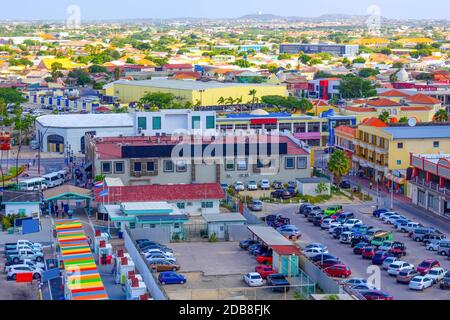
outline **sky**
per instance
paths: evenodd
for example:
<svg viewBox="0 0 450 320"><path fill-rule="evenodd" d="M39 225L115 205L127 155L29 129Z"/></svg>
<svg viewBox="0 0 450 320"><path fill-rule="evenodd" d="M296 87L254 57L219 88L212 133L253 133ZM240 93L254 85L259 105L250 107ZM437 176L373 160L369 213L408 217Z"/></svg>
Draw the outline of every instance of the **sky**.
<svg viewBox="0 0 450 320"><path fill-rule="evenodd" d="M81 19L90 20L115 19L150 18L158 19L184 17L229 18L235 18L243 15L261 13L288 16L314 17L324 14L342 13L351 14L367 14L368 6L375 5L380 7L382 16L389 18L411 19L447 19L450 8L450 1L436 0L428 0L424 6L424 0L294 0L57 0L22 0L18 1L1 0L0 20L60 20L68 17L67 8L71 5L78 5L81 11Z"/></svg>

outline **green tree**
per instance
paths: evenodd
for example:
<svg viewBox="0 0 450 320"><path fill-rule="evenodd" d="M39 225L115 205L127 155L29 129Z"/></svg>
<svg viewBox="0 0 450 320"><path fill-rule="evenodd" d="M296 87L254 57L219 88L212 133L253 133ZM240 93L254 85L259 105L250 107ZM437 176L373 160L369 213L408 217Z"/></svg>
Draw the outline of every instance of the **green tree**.
<svg viewBox="0 0 450 320"><path fill-rule="evenodd" d="M399 123L408 123L408 118L406 117L402 117L399 119Z"/></svg>
<svg viewBox="0 0 450 320"><path fill-rule="evenodd" d="M88 74L82 70L81 69L78 69L71 71L68 76L69 78L76 79L79 86L83 86L92 82L92 81Z"/></svg>
<svg viewBox="0 0 450 320"><path fill-rule="evenodd" d="M226 104L225 103L225 98L224 97L220 97L217 102L219 106L220 105Z"/></svg>
<svg viewBox="0 0 450 320"><path fill-rule="evenodd" d="M53 62L51 66L51 72L50 72L54 83L55 82L56 82L59 77L60 79L63 75L61 71L63 69L63 65L59 62Z"/></svg>
<svg viewBox="0 0 450 320"><path fill-rule="evenodd" d="M252 97L251 103L254 104L256 103L257 99L256 94L257 96L257 90L255 89L251 89L253 90L250 90L248 95Z"/></svg>
<svg viewBox="0 0 450 320"><path fill-rule="evenodd" d="M379 116L378 118L382 121L387 124L389 121L390 116L388 111L383 111Z"/></svg>
<svg viewBox="0 0 450 320"><path fill-rule="evenodd" d="M434 121L437 122L447 122L449 118L447 110L443 109L441 109L437 111L434 116Z"/></svg>
<svg viewBox="0 0 450 320"><path fill-rule="evenodd" d="M7 104L12 103L16 104L25 102L26 100L20 92L13 88L0 88L0 100L5 101L3 102Z"/></svg>
<svg viewBox="0 0 450 320"><path fill-rule="evenodd" d="M351 168L351 163L349 158L347 158L344 152L340 150L336 150L335 152L331 154L330 159L328 165L328 170L333 174L334 178L334 182L338 185L339 185L342 179L342 177L347 176Z"/></svg>
<svg viewBox="0 0 450 320"><path fill-rule="evenodd" d="M175 108L179 107L175 101L175 97L176 96L171 93L156 92L152 93L148 93L139 101L143 104L147 104L151 107L157 107L160 109L168 109Z"/></svg>
<svg viewBox="0 0 450 320"><path fill-rule="evenodd" d="M363 78L367 78L378 75L379 73L379 71L375 69L369 68L364 68L359 71L358 75Z"/></svg>
<svg viewBox="0 0 450 320"><path fill-rule="evenodd" d="M377 92L374 85L370 81L363 79L357 77L352 75L346 75L342 80L340 84L340 88L339 88L342 98L346 99L365 98L377 96Z"/></svg>
<svg viewBox="0 0 450 320"><path fill-rule="evenodd" d="M90 73L108 73L107 68L99 65L94 65L90 66L88 70L89 70Z"/></svg>
<svg viewBox="0 0 450 320"><path fill-rule="evenodd" d="M362 64L366 63L366 60L365 59L361 57L356 57L358 58L353 59L352 63L362 63Z"/></svg>
<svg viewBox="0 0 450 320"><path fill-rule="evenodd" d="M28 141L31 133L34 127L35 118L28 114L23 116L23 111L20 106L16 106L13 113L14 115L12 121L14 130L17 135L17 144L18 146L16 158L16 168L20 167L19 166L19 160L22 148L26 141ZM16 178L16 183L19 184L19 175Z"/></svg>

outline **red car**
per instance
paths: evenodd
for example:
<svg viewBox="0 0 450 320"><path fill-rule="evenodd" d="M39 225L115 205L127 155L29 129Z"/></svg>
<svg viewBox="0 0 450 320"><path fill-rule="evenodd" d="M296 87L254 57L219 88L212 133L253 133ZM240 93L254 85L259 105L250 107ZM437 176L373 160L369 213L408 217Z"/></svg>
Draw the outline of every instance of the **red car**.
<svg viewBox="0 0 450 320"><path fill-rule="evenodd" d="M329 259L322 261L318 261L317 266L318 266L323 269L325 269L332 266L343 263L339 260L337 259Z"/></svg>
<svg viewBox="0 0 450 320"><path fill-rule="evenodd" d="M389 294L379 290L367 290L363 291L359 291L360 294L363 295L366 300L392 300L394 299L392 295Z"/></svg>
<svg viewBox="0 0 450 320"><path fill-rule="evenodd" d="M262 266L259 266L255 267L255 272L259 273L263 279L266 279L268 275L274 274L278 273L270 266L260 265Z"/></svg>
<svg viewBox="0 0 450 320"><path fill-rule="evenodd" d="M330 218L332 218L333 220L337 220L337 218L345 212L342 211L340 212L338 212L330 216Z"/></svg>
<svg viewBox="0 0 450 320"><path fill-rule="evenodd" d="M432 268L439 267L441 266L438 260L428 259L426 260L425 260L418 265L416 269L422 276L428 273Z"/></svg>
<svg viewBox="0 0 450 320"><path fill-rule="evenodd" d="M337 264L335 265L324 269L324 272L331 277L338 278L346 278L350 277L351 273L351 269L345 265L343 264Z"/></svg>
<svg viewBox="0 0 450 320"><path fill-rule="evenodd" d="M271 255L258 255L256 259L259 264L265 264L272 265L273 261L273 256Z"/></svg>
<svg viewBox="0 0 450 320"><path fill-rule="evenodd" d="M376 252L376 248L374 247L365 247L362 252L362 258L365 259L372 259Z"/></svg>

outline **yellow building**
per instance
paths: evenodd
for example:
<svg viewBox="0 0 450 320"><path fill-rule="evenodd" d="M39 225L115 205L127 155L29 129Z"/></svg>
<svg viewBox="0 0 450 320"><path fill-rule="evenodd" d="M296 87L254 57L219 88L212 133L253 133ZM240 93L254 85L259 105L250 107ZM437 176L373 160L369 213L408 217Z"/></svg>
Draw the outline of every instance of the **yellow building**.
<svg viewBox="0 0 450 320"><path fill-rule="evenodd" d="M407 171L410 166L410 155L418 153L433 154L446 153L450 153L450 124L423 123L413 127L406 125L395 125L387 126L377 119L371 119L358 127L354 143L356 147L355 155L353 156L353 160L356 164L358 170L363 173L365 177L389 185L394 185L395 189L404 194L406 185Z"/></svg>
<svg viewBox="0 0 450 320"><path fill-rule="evenodd" d="M178 98L179 102L190 102L194 105L199 104L205 106L217 105L220 98L226 99L230 97L234 99L238 99L242 98L243 103L250 103L254 97L249 93L253 90L256 90L255 98L260 99L264 96L271 95L288 96L287 87L283 85L259 84L248 84L232 83L210 82L191 81L160 79L151 79L153 80L135 81L129 81L121 80L108 84L104 87L105 95L118 97L122 103L128 103L138 101L146 94L155 92L172 93Z"/></svg>

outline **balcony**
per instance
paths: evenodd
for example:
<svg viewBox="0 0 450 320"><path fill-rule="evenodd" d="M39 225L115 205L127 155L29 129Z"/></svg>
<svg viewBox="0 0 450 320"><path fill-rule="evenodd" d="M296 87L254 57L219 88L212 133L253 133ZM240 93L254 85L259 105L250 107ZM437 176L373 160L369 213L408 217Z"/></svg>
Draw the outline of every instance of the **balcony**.
<svg viewBox="0 0 450 320"><path fill-rule="evenodd" d="M450 189L448 188L441 188L440 189L439 184L429 181L431 182L428 182L424 179L423 178L415 177L415 179L412 179L411 182L419 186L422 186L436 192L446 196L449 196L450 198Z"/></svg>

